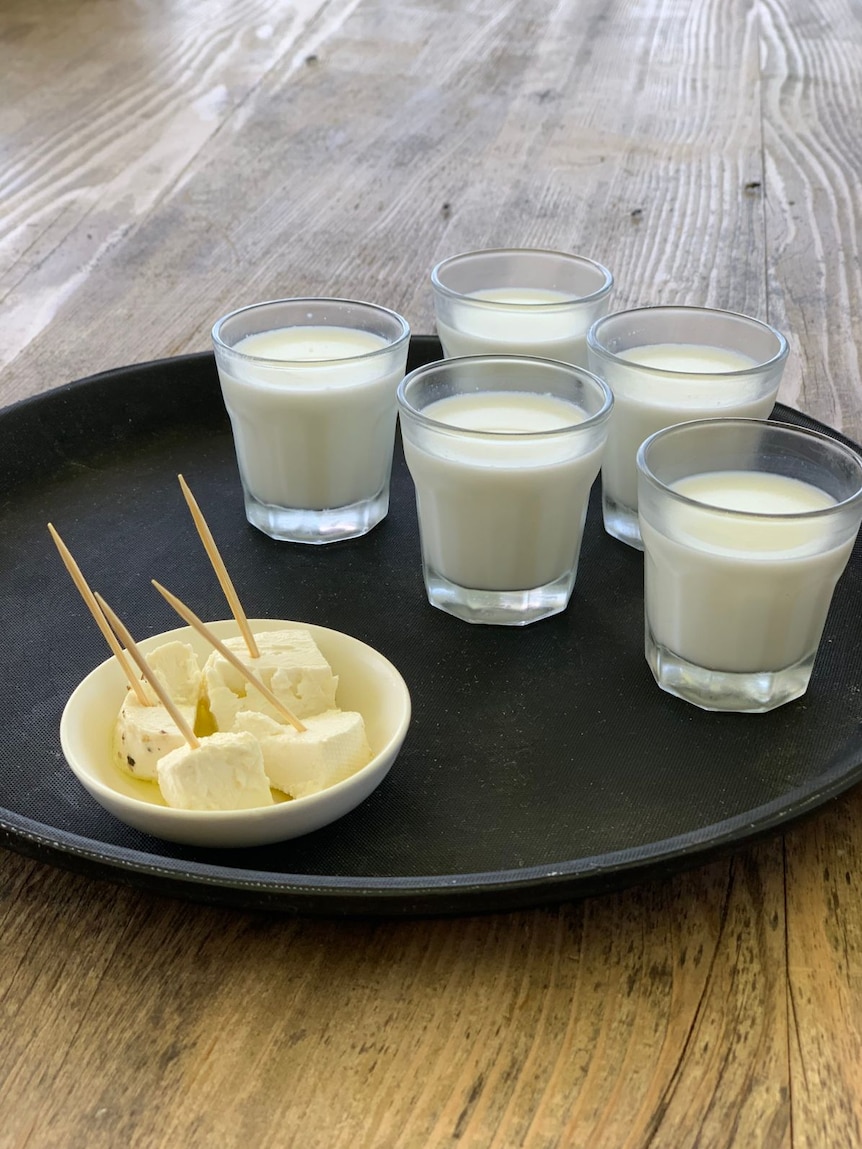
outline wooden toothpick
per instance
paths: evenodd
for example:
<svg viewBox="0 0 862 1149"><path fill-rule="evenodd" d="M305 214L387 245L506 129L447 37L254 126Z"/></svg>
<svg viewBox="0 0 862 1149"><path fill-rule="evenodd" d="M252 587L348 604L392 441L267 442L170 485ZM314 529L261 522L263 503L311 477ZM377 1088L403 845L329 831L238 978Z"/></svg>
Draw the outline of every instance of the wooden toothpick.
<svg viewBox="0 0 862 1149"><path fill-rule="evenodd" d="M171 718L190 747L195 750L200 746L200 742L155 673L151 670L144 656L127 629L114 611L110 608L101 595L96 592L95 597L100 607L139 668L145 679L169 714Z"/></svg>
<svg viewBox="0 0 862 1149"><path fill-rule="evenodd" d="M152 705L138 677L133 670L125 653L110 626L91 589L87 583L78 565L51 522L47 526L53 540L70 575L103 635L141 705Z"/></svg>
<svg viewBox="0 0 862 1149"><path fill-rule="evenodd" d="M252 658L260 658L260 652L234 586L203 514L183 475L179 473L178 478L184 496L207 554Z"/></svg>
<svg viewBox="0 0 862 1149"><path fill-rule="evenodd" d="M261 693L266 700L281 713L296 730L302 734L307 728L272 691L254 675L252 671L237 657L191 609L156 580L151 580L152 584L176 611L185 622L196 630Z"/></svg>

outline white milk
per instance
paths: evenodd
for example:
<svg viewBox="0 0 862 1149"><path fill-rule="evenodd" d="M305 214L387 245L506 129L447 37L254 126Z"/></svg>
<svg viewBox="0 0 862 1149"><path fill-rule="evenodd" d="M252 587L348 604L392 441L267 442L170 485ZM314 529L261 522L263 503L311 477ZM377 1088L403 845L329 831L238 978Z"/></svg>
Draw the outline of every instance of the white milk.
<svg viewBox="0 0 862 1149"><path fill-rule="evenodd" d="M232 422L239 466L248 490L261 504L315 510L345 506L375 495L386 483L390 464L396 416L395 392L403 373L397 370L381 374L390 364L379 357L355 360L388 346L383 336L343 327L311 326L279 329L251 335L238 342L234 350L257 358L232 363L230 370L220 369L223 396Z"/></svg>
<svg viewBox="0 0 862 1149"><path fill-rule="evenodd" d="M717 671L748 673L784 669L811 655L818 646L835 585L849 557L853 541L829 548L829 527L820 518L780 521L714 513L668 500L661 512L667 523L659 530L640 516L645 552L646 615L656 643L698 666ZM698 475L679 481L672 490L715 506L764 514L788 515L834 506L834 500L822 490L803 482L770 473L735 471Z"/></svg>
<svg viewBox="0 0 862 1149"><path fill-rule="evenodd" d="M594 317L593 311L578 312L577 301L565 293L537 288L496 288L469 293L465 298L514 305L507 308L484 308L454 303L450 305L458 318L458 329L437 318L437 329L446 357L494 354L524 355L553 359L576 364L586 364L586 332ZM542 311L541 304L570 304L570 309Z"/></svg>
<svg viewBox="0 0 862 1149"><path fill-rule="evenodd" d="M422 414L455 427L509 433L499 441L462 437L422 427L417 433L421 446L404 436L405 455L416 486L424 559L432 570L460 586L489 591L522 590L542 586L563 576L576 565L590 488L600 468L601 446L584 451L590 436L563 435L529 439L525 433L571 427L587 418L579 407L553 396L514 392L485 392L452 396L429 405ZM511 437L524 434L524 441Z"/></svg>
<svg viewBox="0 0 862 1149"><path fill-rule="evenodd" d="M602 467L603 492L626 508L637 509L636 455L641 444L650 434L676 423L710 417L767 418L774 406L775 390L763 397L761 380L702 380L696 376L749 370L757 365L753 358L736 351L712 346L687 344L655 344L619 352L618 357L647 367L681 374L665 376L655 373L648 377L614 362L603 362L604 375L615 396Z"/></svg>
<svg viewBox="0 0 862 1149"><path fill-rule="evenodd" d="M722 373L748 370L757 363L753 357L736 350L709 345L674 343L658 343L631 348L617 353L618 357L637 364L655 369L685 373L704 374Z"/></svg>

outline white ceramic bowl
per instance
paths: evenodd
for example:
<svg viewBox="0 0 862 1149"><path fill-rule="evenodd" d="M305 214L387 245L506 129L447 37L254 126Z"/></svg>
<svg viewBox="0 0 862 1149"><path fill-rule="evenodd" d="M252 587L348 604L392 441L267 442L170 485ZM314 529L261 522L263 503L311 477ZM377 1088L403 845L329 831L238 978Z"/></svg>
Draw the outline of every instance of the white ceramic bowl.
<svg viewBox="0 0 862 1149"><path fill-rule="evenodd" d="M337 702L342 709L358 711L363 716L374 759L353 776L313 795L255 809L235 811L185 811L166 806L156 784L125 776L111 761L112 731L125 693L125 680L114 657L106 660L83 679L64 708L60 726L61 745L68 764L89 793L118 819L153 836L190 845L216 847L236 847L266 844L303 835L337 820L361 803L383 780L401 749L410 720L411 706L408 689L398 670L376 650L354 638L330 629L287 620L250 620L253 632L298 627L310 631L339 680ZM191 628L185 627L150 637L139 644L144 652L167 640L177 639L191 643L203 662L213 648ZM239 629L233 619L209 624L219 638L236 635Z"/></svg>

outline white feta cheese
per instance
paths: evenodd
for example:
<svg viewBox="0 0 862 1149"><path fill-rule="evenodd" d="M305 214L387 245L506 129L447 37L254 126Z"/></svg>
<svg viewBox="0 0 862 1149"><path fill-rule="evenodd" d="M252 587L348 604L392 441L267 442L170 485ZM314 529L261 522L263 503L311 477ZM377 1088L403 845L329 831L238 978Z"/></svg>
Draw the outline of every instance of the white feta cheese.
<svg viewBox="0 0 862 1149"><path fill-rule="evenodd" d="M147 706L141 705L132 689L126 696L114 728L113 751L114 761L122 771L138 779L153 781L157 778L157 763L162 756L187 743L165 707L159 704ZM178 710L189 726L193 729L196 713L196 705L178 704Z"/></svg>
<svg viewBox="0 0 862 1149"><path fill-rule="evenodd" d="M300 733L292 727L275 721L266 715L243 710L236 715L236 728L246 731L258 740L263 754L264 768L272 786L296 799L317 792L350 776L367 764L372 757L361 715L356 712L329 710L323 713L304 717L305 731Z"/></svg>
<svg viewBox="0 0 862 1149"><path fill-rule="evenodd" d="M259 633L255 635L261 656L255 660L250 657L244 641L240 636L226 640L226 644L273 693L300 719L335 708L335 697L338 681L316 644L310 632L301 628ZM271 717L280 724L285 720L244 677L215 650L205 664L203 674L203 692L218 731L234 730L237 714L247 711L256 711Z"/></svg>
<svg viewBox="0 0 862 1149"><path fill-rule="evenodd" d="M196 654L190 644L174 640L163 644L148 652L146 656L147 662L170 696L177 703L195 707L200 696L201 684L201 671ZM151 687L145 683L145 692L155 702L159 702Z"/></svg>
<svg viewBox="0 0 862 1149"><path fill-rule="evenodd" d="M261 749L253 734L242 733L216 733L202 740L197 748L185 746L172 751L159 760L157 770L159 787L168 806L188 810L238 810L273 805L274 801L263 763Z"/></svg>

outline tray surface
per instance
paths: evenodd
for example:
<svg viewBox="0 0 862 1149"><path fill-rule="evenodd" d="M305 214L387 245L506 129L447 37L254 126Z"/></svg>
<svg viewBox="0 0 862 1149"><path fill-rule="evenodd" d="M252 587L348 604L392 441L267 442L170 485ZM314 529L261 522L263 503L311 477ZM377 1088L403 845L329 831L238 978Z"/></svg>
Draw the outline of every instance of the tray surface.
<svg viewBox="0 0 862 1149"><path fill-rule="evenodd" d="M702 861L718 850L740 845L816 808L862 779L862 647L857 622L862 593L862 549L858 543L837 590L808 695L766 716L706 714L657 690L643 656L642 557L603 533L597 485L592 497L575 593L566 613L526 628L473 627L430 608L423 593L412 483L397 444L389 518L364 538L320 548L276 543L246 524L230 434L210 353L114 370L55 390L0 412L0 549L4 708L0 742L0 845L70 869L183 897L241 907L317 913L425 914L507 909L591 894ZM173 846L118 823L87 796L64 762L57 737L60 713L72 689L106 654L106 647L54 550L45 525L53 520L93 586L105 594L138 638L178 625L176 618L148 582L155 576L205 618L225 617L224 602L179 490L176 474L182 471L204 510L249 616L295 618L345 631L378 648L399 667L413 695L413 721L402 753L382 786L345 819L301 839L265 847L220 851ZM441 356L437 340L419 336L412 340L410 367ZM774 417L842 437L797 413L778 406Z"/></svg>

